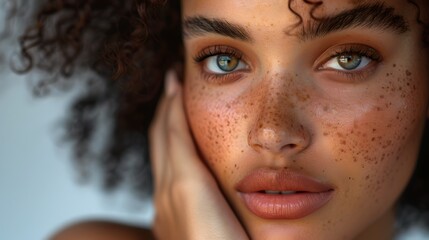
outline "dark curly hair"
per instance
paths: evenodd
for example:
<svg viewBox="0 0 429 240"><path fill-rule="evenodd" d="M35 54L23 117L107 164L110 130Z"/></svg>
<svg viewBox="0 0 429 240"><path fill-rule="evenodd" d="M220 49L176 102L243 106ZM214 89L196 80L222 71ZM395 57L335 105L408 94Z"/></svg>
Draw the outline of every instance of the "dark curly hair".
<svg viewBox="0 0 429 240"><path fill-rule="evenodd" d="M35 68L46 72L34 88L35 95L45 95L54 87L67 85L70 81L83 82L85 90L73 103L65 121L66 139L72 143L74 151L73 158L82 176L86 178L89 166L95 161L102 168L105 189L113 189L127 178L137 190L136 193L146 195L151 192L150 169L148 160L147 131L163 86L164 72L173 67L179 68L176 64L182 62L182 53L180 3L175 1L170 2L159 0L148 1L140 0L131 1L111 0L48 0L40 3L40 8L34 17L35 21L20 38L21 57L19 72L27 72ZM92 146L102 127L107 121L110 126L101 151L95 151ZM91 78L72 75L77 70L88 70L97 74Z"/></svg>
<svg viewBox="0 0 429 240"><path fill-rule="evenodd" d="M104 186L108 189L113 189L121 182L129 178L139 194L146 197L151 191L150 170L148 158L148 128L163 87L164 74L168 69L176 68L181 76L183 57L183 46L181 35L180 1L152 0L123 1L119 0L44 0L35 16L35 21L25 32L20 39L22 61L25 65L16 71L27 72L35 68L46 71L45 78L41 79L35 89L36 94L43 95L53 88L71 81L82 81L85 85L85 92L76 98L70 109L65 125L67 139L74 145L74 159L84 176L89 163L97 161L105 177ZM400 200L399 217L404 226L411 224L419 218L429 230L429 206L429 164L427 160L429 139L429 131L425 129L418 165L409 185ZM101 125L107 119L110 127L102 150L97 152L92 147ZM429 26L420 21L420 8L413 0L406 0L416 8L416 20L424 29L424 33L429 36ZM81 71L85 69L97 73L96 77L86 78L72 76L75 70ZM302 0L308 4L313 4L310 16L321 3ZM302 18L290 7L293 0L289 0L289 9L300 18L296 27L302 23ZM423 40L426 44L429 39L426 35Z"/></svg>

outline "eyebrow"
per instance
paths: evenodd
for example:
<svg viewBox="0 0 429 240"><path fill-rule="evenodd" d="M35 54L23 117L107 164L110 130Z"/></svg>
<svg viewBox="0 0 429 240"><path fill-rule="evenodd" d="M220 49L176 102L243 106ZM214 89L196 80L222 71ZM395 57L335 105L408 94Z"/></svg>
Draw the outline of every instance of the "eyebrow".
<svg viewBox="0 0 429 240"><path fill-rule="evenodd" d="M409 31L409 27L403 16L394 13L394 8L385 6L381 3L375 3L373 4L366 4L360 5L355 8L343 11L335 15L326 17L318 18L313 17L308 22L304 24L301 17L299 22L294 27L302 25L302 29L297 33L297 37L302 40L309 40L322 37L331 33L351 28L361 27L368 28L377 28L383 30L389 30L398 34L402 34ZM183 22L183 34L185 38L200 36L212 33L248 42L254 41L250 33L242 26L237 24L231 23L226 20L214 18L208 18L201 16L187 17ZM286 34L291 35L289 30L285 30Z"/></svg>
<svg viewBox="0 0 429 240"><path fill-rule="evenodd" d="M385 6L381 3L377 3L373 4L364 4L352 9L346 10L332 16L314 19L314 16L308 23L304 24L302 30L298 33L298 37L302 40L306 40L323 37L328 34L346 29L359 27L370 28L374 28L391 31L397 34L402 34L409 31L409 27L403 16L394 13L394 8Z"/></svg>
<svg viewBox="0 0 429 240"><path fill-rule="evenodd" d="M192 17L186 18L183 22L183 33L184 37L200 36L206 34L213 33L244 41L251 42L252 40L249 32L243 27L239 25L231 23L225 20L212 18L212 19L200 16Z"/></svg>

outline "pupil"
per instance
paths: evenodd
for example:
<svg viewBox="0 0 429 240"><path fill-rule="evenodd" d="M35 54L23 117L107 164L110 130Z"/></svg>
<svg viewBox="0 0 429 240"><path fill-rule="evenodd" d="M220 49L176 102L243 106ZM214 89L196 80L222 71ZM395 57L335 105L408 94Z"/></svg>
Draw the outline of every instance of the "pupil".
<svg viewBox="0 0 429 240"><path fill-rule="evenodd" d="M348 70L352 70L357 68L360 64L362 60L362 57L359 55L353 54L349 54L347 55L343 55L339 56L338 61L339 65L345 69Z"/></svg>
<svg viewBox="0 0 429 240"><path fill-rule="evenodd" d="M238 65L239 60L237 58L226 55L219 55L217 58L217 64L218 66L221 70L229 72L229 71L233 71Z"/></svg>

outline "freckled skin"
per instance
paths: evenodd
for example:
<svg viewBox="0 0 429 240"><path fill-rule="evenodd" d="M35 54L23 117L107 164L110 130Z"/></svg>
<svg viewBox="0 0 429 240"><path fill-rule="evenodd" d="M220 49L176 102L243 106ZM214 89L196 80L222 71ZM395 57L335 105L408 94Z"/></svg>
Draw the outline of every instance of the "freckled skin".
<svg viewBox="0 0 429 240"><path fill-rule="evenodd" d="M405 35L368 32L363 43L385 46L377 50L388 56L374 71L370 71L359 81L349 81L333 72L317 72L304 63L309 62L304 57L310 55L307 45L320 45L318 41L304 44L284 35L284 28L295 23L296 19L287 9L287 1L207 1L183 0L184 16L203 15L213 16L245 26L255 39L253 43L245 43L222 38L216 42L209 36L185 41L186 54L185 95L185 105L192 132L202 156L217 180L223 192L252 239L388 239L393 220L394 204L409 180L416 162L421 135L427 113L428 97L427 52L421 51L421 32L408 5L403 1L384 1L389 5L403 10L402 14L410 21L411 31ZM287 168L316 178L334 186L335 194L329 203L317 211L301 219L271 221L256 217L243 205L234 188L234 184L255 169L268 167L276 169ZM205 79L192 59L194 53L213 42L217 44L233 45L249 56L251 69L233 82L217 84ZM344 9L356 1L331 1L321 10ZM333 46L344 37L340 34L330 40ZM352 37L361 31L349 31L346 36L352 36L350 42L357 41Z"/></svg>

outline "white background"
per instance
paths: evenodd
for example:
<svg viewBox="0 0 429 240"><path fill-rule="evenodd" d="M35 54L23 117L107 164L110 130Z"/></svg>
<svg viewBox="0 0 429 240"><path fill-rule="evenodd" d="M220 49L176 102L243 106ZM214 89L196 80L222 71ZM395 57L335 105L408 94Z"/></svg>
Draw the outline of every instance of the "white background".
<svg viewBox="0 0 429 240"><path fill-rule="evenodd" d="M18 25L11 25L5 36L1 34L4 27L5 10L13 7L10 3L18 3L23 0L0 0L0 60L4 60L0 65L0 240L39 240L46 239L54 232L65 225L84 219L107 219L126 222L143 226L149 225L154 211L147 204L139 202L124 190L108 195L104 193L94 184L81 185L77 183L77 175L72 166L69 145L60 144L61 121L64 117L73 94L56 94L43 98L37 98L33 97L30 84L31 80L26 76L16 75L10 70L8 63L17 49L16 37L20 31ZM33 80L38 77L32 76Z"/></svg>
<svg viewBox="0 0 429 240"><path fill-rule="evenodd" d="M69 97L52 96L40 99L33 98L24 78L2 71L0 82L0 240L21 240L46 239L52 232L65 224L81 219L105 218L133 222L141 225L149 222L152 211L144 211L142 206L138 204L124 191L108 195L102 193L95 185L78 185L76 179L77 174L73 170L67 145L60 147L58 134L60 126L59 120L63 118L69 101Z"/></svg>

